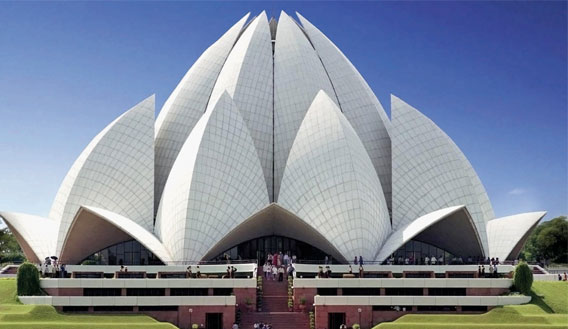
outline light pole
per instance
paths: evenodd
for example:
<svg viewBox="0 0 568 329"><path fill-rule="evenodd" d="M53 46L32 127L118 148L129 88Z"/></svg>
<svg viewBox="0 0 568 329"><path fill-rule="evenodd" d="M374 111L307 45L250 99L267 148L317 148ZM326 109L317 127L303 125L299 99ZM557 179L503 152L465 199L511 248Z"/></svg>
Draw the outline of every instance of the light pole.
<svg viewBox="0 0 568 329"><path fill-rule="evenodd" d="M189 326L189 328L192 328L192 315L193 309L191 308L189 308L189 323L190 321Z"/></svg>
<svg viewBox="0 0 568 329"><path fill-rule="evenodd" d="M360 308L359 307L357 311L358 311L359 318L359 322L358 323L360 327L361 325L361 315L362 309Z"/></svg>

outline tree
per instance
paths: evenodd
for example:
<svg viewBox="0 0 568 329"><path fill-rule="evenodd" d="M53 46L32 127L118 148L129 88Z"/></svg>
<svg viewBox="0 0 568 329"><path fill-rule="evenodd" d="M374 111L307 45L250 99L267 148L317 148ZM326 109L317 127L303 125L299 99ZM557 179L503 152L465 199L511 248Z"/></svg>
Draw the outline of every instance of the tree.
<svg viewBox="0 0 568 329"><path fill-rule="evenodd" d="M17 277L17 290L18 296L27 296L40 295L41 291L39 277L39 272L35 265L26 262L18 268Z"/></svg>
<svg viewBox="0 0 568 329"><path fill-rule="evenodd" d="M25 259L24 255L15 237L10 231L7 227L0 229L0 263L4 262L21 261Z"/></svg>
<svg viewBox="0 0 568 329"><path fill-rule="evenodd" d="M531 261L539 261L548 260L554 263L568 263L568 222L565 215L540 224L533 232L528 239L526 244L521 254L521 258Z"/></svg>
<svg viewBox="0 0 568 329"><path fill-rule="evenodd" d="M533 281L533 275L532 271L529 267L526 262L521 262L516 266L514 276L514 282L515 288L525 295L527 295L530 293Z"/></svg>

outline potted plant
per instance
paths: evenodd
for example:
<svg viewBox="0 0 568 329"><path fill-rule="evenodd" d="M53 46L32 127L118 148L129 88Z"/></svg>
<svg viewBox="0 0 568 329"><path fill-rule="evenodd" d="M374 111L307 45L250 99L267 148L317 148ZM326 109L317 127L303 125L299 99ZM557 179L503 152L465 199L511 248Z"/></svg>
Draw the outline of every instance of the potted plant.
<svg viewBox="0 0 568 329"><path fill-rule="evenodd" d="M246 307L248 311L254 311L254 306L252 304L252 299L248 297L246 297L245 300Z"/></svg>
<svg viewBox="0 0 568 329"><path fill-rule="evenodd" d="M199 327L199 325L194 323L193 325L192 323L192 329L198 329Z"/></svg>
<svg viewBox="0 0 568 329"><path fill-rule="evenodd" d="M306 307L306 298L303 296L302 296L299 301L300 302L299 309L303 311Z"/></svg>
<svg viewBox="0 0 568 329"><path fill-rule="evenodd" d="M352 329L360 329L360 325L358 324L353 324Z"/></svg>
<svg viewBox="0 0 568 329"><path fill-rule="evenodd" d="M293 310L293 302L290 298L288 301L288 308L291 313Z"/></svg>

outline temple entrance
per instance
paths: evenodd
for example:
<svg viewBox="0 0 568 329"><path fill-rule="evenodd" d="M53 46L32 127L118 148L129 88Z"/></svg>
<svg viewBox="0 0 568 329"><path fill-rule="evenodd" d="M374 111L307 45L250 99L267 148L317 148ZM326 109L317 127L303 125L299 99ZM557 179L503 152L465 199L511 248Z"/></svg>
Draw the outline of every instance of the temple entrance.
<svg viewBox="0 0 568 329"><path fill-rule="evenodd" d="M231 260L248 259L258 259L262 266L266 259L268 254L272 254L281 252L285 255L286 254L290 257L296 256L297 262L303 262L322 263L327 255L331 263L331 257L319 249L299 240L282 236L274 235L252 239L239 244L223 252L216 257L215 260L223 260L228 256Z"/></svg>

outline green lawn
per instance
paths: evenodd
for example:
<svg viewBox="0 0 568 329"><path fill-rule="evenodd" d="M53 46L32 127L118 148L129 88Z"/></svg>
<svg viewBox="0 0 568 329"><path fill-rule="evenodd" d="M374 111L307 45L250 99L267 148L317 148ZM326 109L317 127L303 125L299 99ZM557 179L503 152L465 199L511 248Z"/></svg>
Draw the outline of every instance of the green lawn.
<svg viewBox="0 0 568 329"><path fill-rule="evenodd" d="M2 279L0 282L0 328L25 328L36 329L78 328L126 328L171 329L176 327L168 323L159 322L148 316L142 315L89 315L85 314L77 315L70 315L58 313L52 306L42 305L23 305L17 300L16 293L16 281L13 279Z"/></svg>
<svg viewBox="0 0 568 329"><path fill-rule="evenodd" d="M446 328L485 329L499 328L504 329L528 328L535 329L568 328L568 282L534 282L531 303L526 305L514 305L498 307L486 313L477 315L413 314L403 316L395 321L378 325L374 329L442 329Z"/></svg>

